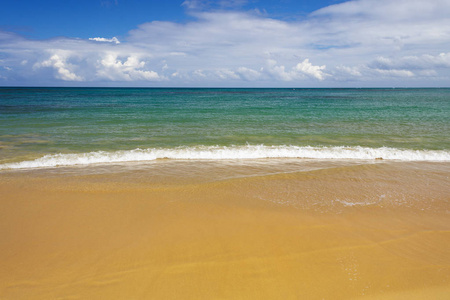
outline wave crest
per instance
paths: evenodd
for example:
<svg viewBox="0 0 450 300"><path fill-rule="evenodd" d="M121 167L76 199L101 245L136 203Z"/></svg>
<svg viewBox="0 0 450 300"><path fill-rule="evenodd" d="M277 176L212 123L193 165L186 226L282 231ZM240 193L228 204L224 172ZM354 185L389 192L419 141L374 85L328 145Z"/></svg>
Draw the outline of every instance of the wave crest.
<svg viewBox="0 0 450 300"><path fill-rule="evenodd" d="M347 147L343 146L335 147L289 146L246 145L244 146L205 146L189 147L167 148L155 148L113 151L115 152L98 151L86 153L58 154L46 155L40 158L34 160L2 164L0 166L0 170L9 169L41 168L61 166L84 165L103 163L115 163L137 161L150 161L160 159L201 160L217 160L275 158L298 158L321 159L354 159L363 160L378 159L412 161L450 161L450 151L442 150L407 150L384 147L379 148L357 147Z"/></svg>

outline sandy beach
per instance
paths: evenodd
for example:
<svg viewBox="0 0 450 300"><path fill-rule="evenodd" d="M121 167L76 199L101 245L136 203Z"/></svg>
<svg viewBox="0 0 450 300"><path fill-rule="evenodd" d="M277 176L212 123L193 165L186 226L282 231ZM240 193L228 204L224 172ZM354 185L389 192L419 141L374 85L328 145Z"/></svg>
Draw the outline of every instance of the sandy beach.
<svg viewBox="0 0 450 300"><path fill-rule="evenodd" d="M336 166L332 168L299 172L263 175L275 167L219 166L206 163L178 162L178 171L172 174L164 173L174 166L162 163L131 171L120 167L105 174L100 167L76 169L5 172L0 175L0 264L0 299L357 299L364 296L372 299L446 299L450 293L450 224L448 220L448 166L415 163ZM227 173L259 173L259 175L221 178ZM192 171L190 179L184 176L182 169ZM195 176L207 168L210 176ZM401 194L404 203L392 201ZM384 195L377 194L382 187ZM369 203L377 197L377 202Z"/></svg>

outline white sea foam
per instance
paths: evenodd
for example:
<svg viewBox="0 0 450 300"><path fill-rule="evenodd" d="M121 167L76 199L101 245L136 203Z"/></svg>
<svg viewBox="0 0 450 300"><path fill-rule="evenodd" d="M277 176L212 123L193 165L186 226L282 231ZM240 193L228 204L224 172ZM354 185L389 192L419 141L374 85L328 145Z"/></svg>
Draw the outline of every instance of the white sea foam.
<svg viewBox="0 0 450 300"><path fill-rule="evenodd" d="M113 163L137 161L150 161L160 159L201 160L248 159L271 158L301 158L324 159L356 159L360 160L375 159L413 161L450 161L450 151L444 150L406 150L384 147L378 148L356 147L341 147L283 146L247 145L243 146L209 146L166 148L159 148L139 149L109 152L99 151L86 153L68 154L58 154L46 155L35 160L1 164L0 169L43 168L61 166L84 165L103 163Z"/></svg>

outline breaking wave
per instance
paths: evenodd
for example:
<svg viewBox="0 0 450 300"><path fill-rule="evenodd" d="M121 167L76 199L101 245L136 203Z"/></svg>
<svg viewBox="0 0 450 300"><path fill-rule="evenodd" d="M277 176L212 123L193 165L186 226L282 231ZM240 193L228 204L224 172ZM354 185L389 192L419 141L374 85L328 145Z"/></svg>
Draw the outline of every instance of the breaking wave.
<svg viewBox="0 0 450 300"><path fill-rule="evenodd" d="M366 160L377 159L411 161L450 161L450 151L444 150L407 150L384 147L379 148L357 147L347 147L343 146L337 147L287 146L246 145L242 146L208 146L165 148L155 148L126 150L110 152L100 151L85 153L61 154L50 154L34 160L0 164L0 170L10 169L41 168L66 166L144 161L151 161L159 159L188 160L222 160L245 159L278 158L298 158L321 159L351 159Z"/></svg>

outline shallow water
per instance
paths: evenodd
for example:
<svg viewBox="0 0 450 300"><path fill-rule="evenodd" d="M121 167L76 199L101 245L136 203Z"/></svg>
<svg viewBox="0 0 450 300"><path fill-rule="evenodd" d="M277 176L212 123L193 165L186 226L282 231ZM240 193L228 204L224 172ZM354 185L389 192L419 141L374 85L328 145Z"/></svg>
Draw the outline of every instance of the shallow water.
<svg viewBox="0 0 450 300"><path fill-rule="evenodd" d="M15 179L24 180L29 177L28 185L47 179L64 181L66 186L74 185L74 189L81 188L85 191L100 189L123 191L130 189L149 190L177 186L181 189L189 189L193 186L201 186L207 193L224 192L231 198L245 195L257 203L321 212L340 212L346 209L361 207L385 208L398 206L420 210L424 209L449 212L450 166L449 162L415 162L371 160L265 159L241 160L172 160L168 159L144 162L86 165L52 168L30 169L3 171L2 180Z"/></svg>
<svg viewBox="0 0 450 300"><path fill-rule="evenodd" d="M410 160L417 149L420 160L449 160L450 154L450 89L215 89L52 88L0 88L0 163L19 162L29 162L35 159L56 160L53 164L77 164L139 160L150 160L158 158L241 158L274 157L341 158L342 148L352 150L343 157L366 158L380 157ZM53 163L34 163L37 167L49 167ZM361 153L374 152L371 156L361 157ZM33 163L24 163L27 168Z"/></svg>

